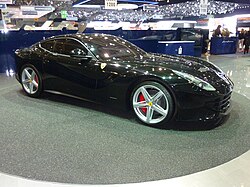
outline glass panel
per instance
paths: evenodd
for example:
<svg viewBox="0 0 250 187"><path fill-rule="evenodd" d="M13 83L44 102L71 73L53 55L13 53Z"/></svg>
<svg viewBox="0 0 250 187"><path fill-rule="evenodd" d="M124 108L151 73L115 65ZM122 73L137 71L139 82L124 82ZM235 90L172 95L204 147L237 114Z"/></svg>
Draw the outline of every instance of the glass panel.
<svg viewBox="0 0 250 187"><path fill-rule="evenodd" d="M69 39L65 44L64 54L69 55L86 55L87 53L87 49L84 48L82 44L74 40Z"/></svg>
<svg viewBox="0 0 250 187"><path fill-rule="evenodd" d="M104 36L106 35L100 36L101 35L97 36L93 36L89 37L87 35L84 39L83 37L84 42L86 42L85 44L89 49L91 51L95 54L97 58L106 59L112 58L117 59L121 58L129 60L138 57L142 56L146 54L143 50L137 47L131 43L124 40L123 39L112 36Z"/></svg>
<svg viewBox="0 0 250 187"><path fill-rule="evenodd" d="M55 40L51 40L41 43L41 46L47 50L49 51L53 51L54 41Z"/></svg>
<svg viewBox="0 0 250 187"><path fill-rule="evenodd" d="M56 40L56 42L54 52L61 54L64 54L64 44L66 40L62 39L60 39Z"/></svg>

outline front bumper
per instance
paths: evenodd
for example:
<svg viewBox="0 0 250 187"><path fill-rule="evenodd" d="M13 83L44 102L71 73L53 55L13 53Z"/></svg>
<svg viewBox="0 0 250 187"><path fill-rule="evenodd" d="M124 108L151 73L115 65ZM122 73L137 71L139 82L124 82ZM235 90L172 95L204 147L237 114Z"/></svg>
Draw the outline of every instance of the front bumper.
<svg viewBox="0 0 250 187"><path fill-rule="evenodd" d="M212 123L216 123L226 116L230 114L231 110L232 110L231 97L233 86L232 84L228 84L224 90L223 93L219 92L210 92L202 90L193 89L193 87L187 88L187 86L181 86L175 87L176 93L175 92L177 105L175 119L176 121L195 122Z"/></svg>

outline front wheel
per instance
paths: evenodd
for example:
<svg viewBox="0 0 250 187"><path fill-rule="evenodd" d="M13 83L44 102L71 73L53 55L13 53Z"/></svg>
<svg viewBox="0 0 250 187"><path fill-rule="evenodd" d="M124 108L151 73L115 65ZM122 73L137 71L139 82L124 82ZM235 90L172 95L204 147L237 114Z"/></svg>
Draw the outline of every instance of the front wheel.
<svg viewBox="0 0 250 187"><path fill-rule="evenodd" d="M42 91L42 79L40 74L36 68L32 65L28 64L29 65L24 65L21 69L21 71L20 78L23 89L28 96L32 97L36 97L40 96L40 95Z"/></svg>
<svg viewBox="0 0 250 187"><path fill-rule="evenodd" d="M162 85L156 82L151 81L147 81L142 83L135 87L134 91L132 93L132 104L133 110L138 119L144 123L151 126L160 127L167 127L169 121L172 116L174 109L173 99L167 89Z"/></svg>

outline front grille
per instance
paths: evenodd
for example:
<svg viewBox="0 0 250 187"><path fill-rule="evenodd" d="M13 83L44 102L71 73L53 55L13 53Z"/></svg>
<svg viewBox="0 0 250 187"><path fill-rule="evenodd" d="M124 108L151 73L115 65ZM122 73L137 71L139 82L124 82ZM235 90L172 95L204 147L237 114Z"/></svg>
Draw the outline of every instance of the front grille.
<svg viewBox="0 0 250 187"><path fill-rule="evenodd" d="M230 92L224 96L222 100L215 102L214 107L213 109L220 112L225 112L230 106L230 104L231 92Z"/></svg>
<svg viewBox="0 0 250 187"><path fill-rule="evenodd" d="M223 96L214 100L214 101L208 103L208 107L217 112L223 113L227 111L227 110L230 106L230 102L232 91L229 92Z"/></svg>

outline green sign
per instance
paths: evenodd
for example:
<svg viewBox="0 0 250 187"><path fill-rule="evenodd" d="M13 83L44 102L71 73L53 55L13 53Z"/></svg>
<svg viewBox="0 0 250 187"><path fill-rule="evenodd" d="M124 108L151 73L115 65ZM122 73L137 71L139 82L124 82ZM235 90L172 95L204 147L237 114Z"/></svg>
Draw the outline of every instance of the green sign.
<svg viewBox="0 0 250 187"><path fill-rule="evenodd" d="M68 15L66 10L61 10L60 14L61 12L61 17L62 19L66 19Z"/></svg>

